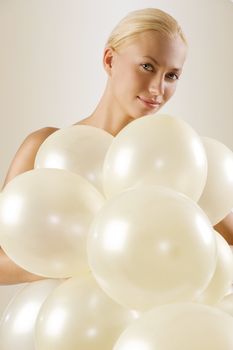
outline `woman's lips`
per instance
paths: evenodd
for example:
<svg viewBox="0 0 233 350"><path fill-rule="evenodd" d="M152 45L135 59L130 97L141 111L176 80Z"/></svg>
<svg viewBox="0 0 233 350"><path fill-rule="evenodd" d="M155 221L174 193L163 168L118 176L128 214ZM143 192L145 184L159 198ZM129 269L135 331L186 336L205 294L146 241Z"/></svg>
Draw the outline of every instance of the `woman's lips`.
<svg viewBox="0 0 233 350"><path fill-rule="evenodd" d="M144 105L145 106L149 109L156 109L154 108L159 107L161 103L158 102L150 99L139 96L138 97L138 98Z"/></svg>

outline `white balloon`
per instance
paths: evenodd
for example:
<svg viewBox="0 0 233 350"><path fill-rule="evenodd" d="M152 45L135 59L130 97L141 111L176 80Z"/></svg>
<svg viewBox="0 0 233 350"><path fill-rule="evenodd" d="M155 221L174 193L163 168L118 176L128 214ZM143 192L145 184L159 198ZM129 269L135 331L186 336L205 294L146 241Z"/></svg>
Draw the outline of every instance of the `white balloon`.
<svg viewBox="0 0 233 350"><path fill-rule="evenodd" d="M213 275L216 264L216 240L214 232L207 216L196 203L186 196L167 188L149 186L147 187L138 187L124 192L108 200L103 207L97 214L90 229L87 242L88 258L91 270L101 286L107 294L119 303L129 308L143 311L148 310L156 305L171 302L187 300L192 300L205 289Z"/></svg>
<svg viewBox="0 0 233 350"><path fill-rule="evenodd" d="M227 293L230 289L233 282L233 255L231 250L226 240L215 230L216 235L217 249L217 260L215 272L208 286L203 292L198 299L198 301L208 304L215 304L221 300Z"/></svg>
<svg viewBox="0 0 233 350"><path fill-rule="evenodd" d="M202 139L206 151L208 162L208 174L206 184L204 188L203 192L199 200L199 204L208 216L213 225L217 224L219 222L230 212L233 207L233 153L230 149L220 142L211 138L203 137Z"/></svg>
<svg viewBox="0 0 233 350"><path fill-rule="evenodd" d="M103 292L92 277L87 276L82 278L72 278L66 281L53 292L45 302L40 311L37 321L35 336L35 340L36 350L98 350L110 350L124 329L133 321L138 318L138 314L134 311L129 310L118 305Z"/></svg>
<svg viewBox="0 0 233 350"><path fill-rule="evenodd" d="M37 153L35 161L35 168L54 168L70 170L84 177L96 187L101 192L103 192L102 177L102 169L105 155L113 139L113 136L102 129L87 125L74 125L74 126L58 130L47 138L40 147Z"/></svg>
<svg viewBox="0 0 233 350"><path fill-rule="evenodd" d="M224 297L216 306L223 310L224 311L229 314L233 317L233 292L229 294Z"/></svg>
<svg viewBox="0 0 233 350"><path fill-rule="evenodd" d="M17 292L23 288L24 288L24 284L16 284L12 285L0 285L0 321L2 316L2 315L6 308L6 307L10 301Z"/></svg>
<svg viewBox="0 0 233 350"><path fill-rule="evenodd" d="M143 315L123 332L112 350L203 350L233 350L233 318L224 312L216 308L205 305L190 303L180 303L178 304L173 304L160 306Z"/></svg>
<svg viewBox="0 0 233 350"><path fill-rule="evenodd" d="M106 155L103 171L103 178L104 190L107 196L110 197L128 188L144 184L149 185L159 185L164 186L185 194L197 202L205 185L207 174L207 160L205 150L200 137L187 123L180 119L166 115L156 115L141 117L127 125L114 139Z"/></svg>
<svg viewBox="0 0 233 350"><path fill-rule="evenodd" d="M91 223L95 215L100 209L106 200L87 180L72 172L58 169L35 169L19 175L9 182L2 192L0 206L0 244L8 256L17 264L32 273L53 278L65 278L88 271L86 247L87 234Z"/></svg>
<svg viewBox="0 0 233 350"><path fill-rule="evenodd" d="M62 281L60 280L44 280L40 281L32 282L25 286L14 296L5 310L0 323L0 350L34 350L34 331L37 317L42 304L55 287L56 288Z"/></svg>

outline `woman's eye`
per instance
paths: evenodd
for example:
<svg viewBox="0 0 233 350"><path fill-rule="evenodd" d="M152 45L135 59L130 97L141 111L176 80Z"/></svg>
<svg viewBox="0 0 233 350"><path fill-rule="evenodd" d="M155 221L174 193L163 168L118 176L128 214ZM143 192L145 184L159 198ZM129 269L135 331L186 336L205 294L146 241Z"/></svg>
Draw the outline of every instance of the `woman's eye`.
<svg viewBox="0 0 233 350"><path fill-rule="evenodd" d="M147 71L153 71L153 66L151 64L147 63L146 64L142 64L143 69Z"/></svg>
<svg viewBox="0 0 233 350"><path fill-rule="evenodd" d="M174 73L170 73L166 75L168 76L167 77L171 80L178 80L179 78L180 77L176 74Z"/></svg>

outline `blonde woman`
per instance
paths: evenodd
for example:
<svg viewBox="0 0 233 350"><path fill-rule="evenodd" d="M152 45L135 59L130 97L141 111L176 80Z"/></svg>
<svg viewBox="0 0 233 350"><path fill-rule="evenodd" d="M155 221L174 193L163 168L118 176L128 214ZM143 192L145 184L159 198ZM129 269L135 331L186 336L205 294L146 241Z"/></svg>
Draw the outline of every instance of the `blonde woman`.
<svg viewBox="0 0 233 350"><path fill-rule="evenodd" d="M183 33L177 21L167 13L157 9L150 8L131 12L122 19L109 36L103 55L103 65L108 77L104 92L96 108L91 115L77 123L94 126L105 130L115 136L125 126L132 121L145 115L157 112L174 94L181 75L187 52L187 44ZM36 154L40 146L47 137L58 129L47 127L31 133L24 141L17 152L12 162L5 180L4 186L17 175L33 168ZM7 284L31 281L41 278L26 271L17 266L4 253L0 248L0 283ZM224 226L224 232L231 236L233 242L233 233L226 229L223 223L218 225L219 231Z"/></svg>

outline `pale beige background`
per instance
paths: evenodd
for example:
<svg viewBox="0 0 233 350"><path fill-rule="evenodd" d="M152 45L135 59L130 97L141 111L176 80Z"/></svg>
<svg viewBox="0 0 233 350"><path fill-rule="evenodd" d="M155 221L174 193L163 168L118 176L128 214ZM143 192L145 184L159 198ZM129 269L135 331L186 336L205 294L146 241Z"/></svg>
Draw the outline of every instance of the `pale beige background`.
<svg viewBox="0 0 233 350"><path fill-rule="evenodd" d="M131 10L146 7L157 7L167 11L178 19L187 35L190 47L188 59L176 94L163 111L187 120L200 134L218 139L233 150L233 68L233 3L229 0L100 0L0 0L0 114L1 118L0 137L0 182L2 182L11 159L19 145L29 132L44 126L56 126L61 127L69 125L88 115L94 108L102 92L105 82L105 77L101 61L103 47L109 32L122 16ZM0 287L0 313L17 287Z"/></svg>

